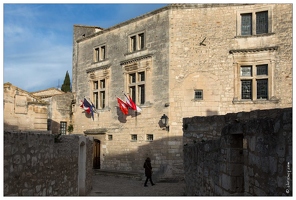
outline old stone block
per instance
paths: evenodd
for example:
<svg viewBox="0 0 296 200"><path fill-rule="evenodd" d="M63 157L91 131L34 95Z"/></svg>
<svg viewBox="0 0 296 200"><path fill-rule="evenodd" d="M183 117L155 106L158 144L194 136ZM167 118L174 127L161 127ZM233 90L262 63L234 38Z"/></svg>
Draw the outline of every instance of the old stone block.
<svg viewBox="0 0 296 200"><path fill-rule="evenodd" d="M16 164L20 164L21 162L21 156L19 155L15 155L13 158L13 163Z"/></svg>
<svg viewBox="0 0 296 200"><path fill-rule="evenodd" d="M31 166L36 166L37 164L37 157L33 156L31 160Z"/></svg>
<svg viewBox="0 0 296 200"><path fill-rule="evenodd" d="M37 185L35 188L36 192L39 193L41 189L41 185Z"/></svg>
<svg viewBox="0 0 296 200"><path fill-rule="evenodd" d="M22 192L22 196L33 196L34 194L34 193L33 189L23 189Z"/></svg>

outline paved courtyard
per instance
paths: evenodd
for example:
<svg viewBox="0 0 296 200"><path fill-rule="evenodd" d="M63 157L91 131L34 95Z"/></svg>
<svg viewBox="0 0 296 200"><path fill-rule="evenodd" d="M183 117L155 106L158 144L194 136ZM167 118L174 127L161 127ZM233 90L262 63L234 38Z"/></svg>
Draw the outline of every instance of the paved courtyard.
<svg viewBox="0 0 296 200"><path fill-rule="evenodd" d="M166 181L155 182L156 185L152 186L148 181L148 187L144 187L144 180L137 179L128 177L124 177L113 175L95 174L93 177L93 181L92 190L88 196L184 196L185 185L184 181L179 182L173 181Z"/></svg>

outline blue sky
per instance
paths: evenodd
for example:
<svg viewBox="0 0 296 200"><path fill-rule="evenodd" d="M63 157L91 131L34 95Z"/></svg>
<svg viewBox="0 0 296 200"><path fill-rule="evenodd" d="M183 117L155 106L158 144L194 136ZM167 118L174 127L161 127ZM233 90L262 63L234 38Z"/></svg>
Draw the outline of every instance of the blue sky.
<svg viewBox="0 0 296 200"><path fill-rule="evenodd" d="M165 6L168 3L162 4L136 4L132 3L118 4L110 2L113 4L100 3L102 4L36 4L15 4L3 3L3 82L9 82L22 89L32 92L62 85L65 77L66 71L68 71L72 80L72 60L73 24L96 26L107 28Z"/></svg>

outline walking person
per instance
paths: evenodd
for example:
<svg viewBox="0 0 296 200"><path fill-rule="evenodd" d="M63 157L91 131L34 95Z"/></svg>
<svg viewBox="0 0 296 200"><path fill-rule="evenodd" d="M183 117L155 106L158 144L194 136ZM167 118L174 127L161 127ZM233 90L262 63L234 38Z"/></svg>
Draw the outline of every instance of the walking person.
<svg viewBox="0 0 296 200"><path fill-rule="evenodd" d="M145 172L146 180L144 186L144 187L148 187L147 183L149 179L152 186L155 185L152 180L152 170L151 161L149 157L146 158L148 159L146 159L143 167L145 168Z"/></svg>

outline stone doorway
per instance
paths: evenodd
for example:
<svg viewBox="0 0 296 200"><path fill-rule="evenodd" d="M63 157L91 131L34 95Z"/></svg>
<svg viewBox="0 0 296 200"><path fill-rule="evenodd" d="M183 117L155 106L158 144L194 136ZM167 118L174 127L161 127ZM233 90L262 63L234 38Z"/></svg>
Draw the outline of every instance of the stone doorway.
<svg viewBox="0 0 296 200"><path fill-rule="evenodd" d="M100 151L101 141L96 139L94 140L93 155L93 168L96 169L100 169L101 166L99 165L101 165L100 160Z"/></svg>

